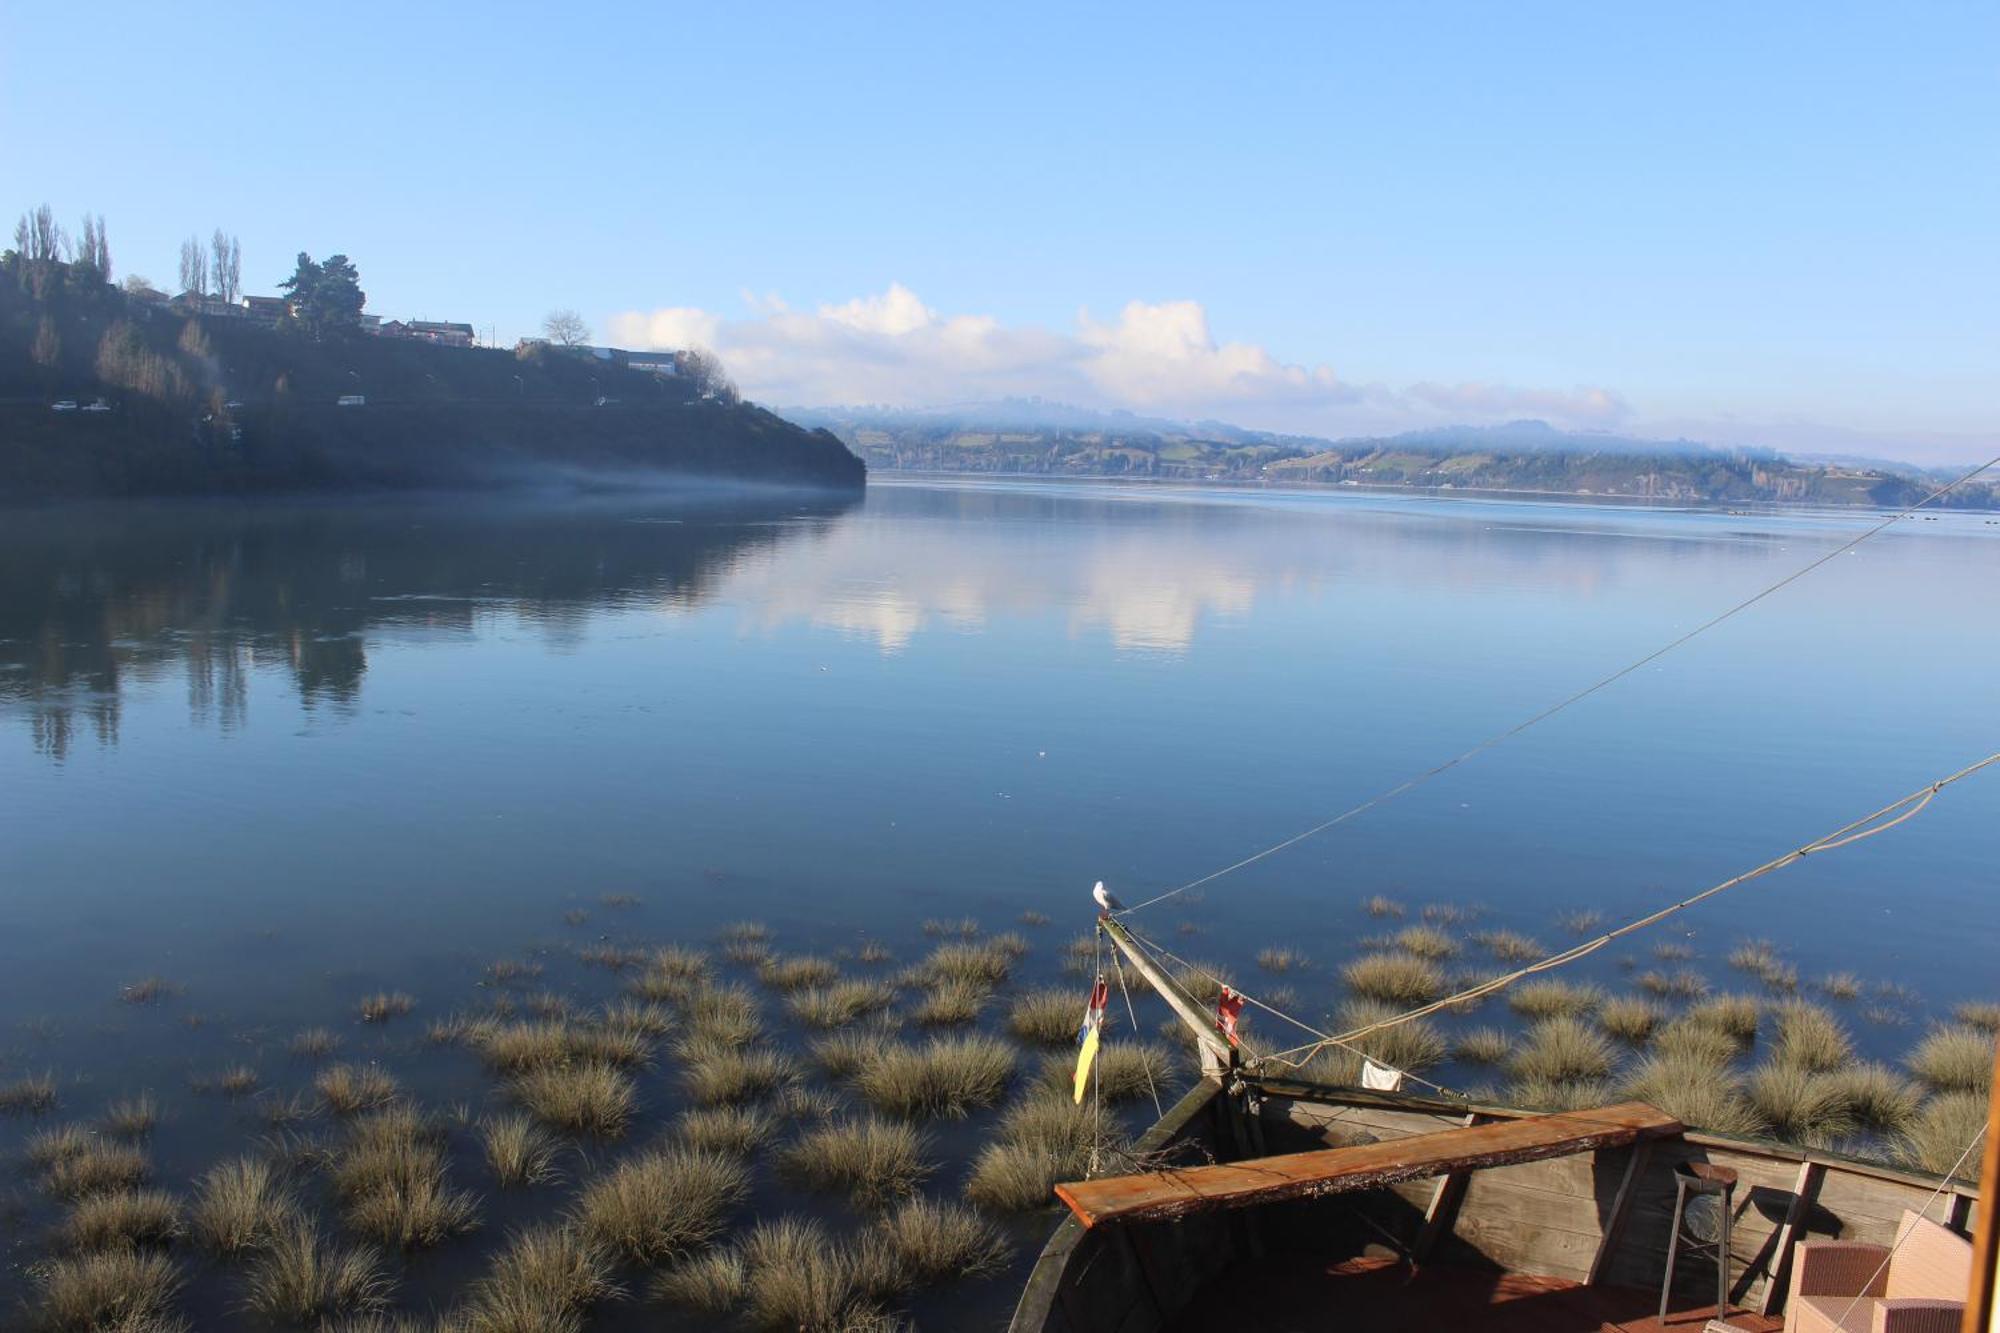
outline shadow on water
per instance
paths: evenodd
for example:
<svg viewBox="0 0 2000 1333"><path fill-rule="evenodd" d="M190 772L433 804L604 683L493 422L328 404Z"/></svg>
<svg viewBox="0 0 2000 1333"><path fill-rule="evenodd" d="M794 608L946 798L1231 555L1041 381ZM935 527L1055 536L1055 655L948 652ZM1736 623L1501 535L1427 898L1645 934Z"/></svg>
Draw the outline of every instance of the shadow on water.
<svg viewBox="0 0 2000 1333"><path fill-rule="evenodd" d="M746 556L825 536L860 500L843 494L715 495L548 502L477 497L362 504L224 506L82 507L15 512L0 519L0 708L27 714L36 751L60 762L84 734L114 745L124 691L184 671L192 719L229 731L243 720L251 670L282 669L308 708L352 709L364 690L371 634L448 636L470 631L481 617L501 610L560 639L600 609L637 602L697 607Z"/></svg>

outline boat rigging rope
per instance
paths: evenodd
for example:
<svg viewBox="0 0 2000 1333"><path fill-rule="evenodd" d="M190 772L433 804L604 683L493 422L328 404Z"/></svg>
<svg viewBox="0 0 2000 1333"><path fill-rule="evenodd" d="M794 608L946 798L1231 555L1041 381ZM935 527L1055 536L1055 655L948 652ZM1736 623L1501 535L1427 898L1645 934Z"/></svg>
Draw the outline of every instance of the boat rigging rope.
<svg viewBox="0 0 2000 1333"><path fill-rule="evenodd" d="M1135 1008L1131 999L1122 967L1122 960L1119 951L1115 947L1111 954L1115 971L1131 1025L1135 1044L1138 1040L1139 1031ZM1150 1060L1145 1058L1145 1053L1142 1048L1140 1063L1156 1113L1156 1120L1164 1118L1164 1111L1154 1078Z"/></svg>
<svg viewBox="0 0 2000 1333"><path fill-rule="evenodd" d="M1403 795L1442 774L1473 759L1653 663L1866 542L1892 526L2000 464L2000 454L1983 463L1744 600L1737 603L1635 661L1603 677L1511 727L1438 764L1322 822L1233 863L1115 913L1120 918L1220 879L1276 854Z"/></svg>
<svg viewBox="0 0 2000 1333"><path fill-rule="evenodd" d="M1322 1034L1316 1043L1270 1054L1266 1059L1295 1067L1327 1045L1345 1045L1376 1032L1430 1015L1443 1009L1477 1001L1525 977L1575 961L1624 936L1647 927L1721 893L1784 868L1817 853L1843 848L1893 829L1922 812L1943 789L2000 762L2000 752L1995 752L1795 849L1693 895L1547 957L1444 998L1387 1019L1335 1035Z"/></svg>

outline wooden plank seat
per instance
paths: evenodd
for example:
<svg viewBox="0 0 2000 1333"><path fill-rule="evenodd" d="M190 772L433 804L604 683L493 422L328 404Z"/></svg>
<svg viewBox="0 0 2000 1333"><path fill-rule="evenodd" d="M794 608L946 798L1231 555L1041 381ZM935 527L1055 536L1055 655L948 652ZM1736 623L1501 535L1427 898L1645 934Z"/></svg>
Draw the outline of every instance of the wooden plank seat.
<svg viewBox="0 0 2000 1333"><path fill-rule="evenodd" d="M1593 1151L1681 1133L1684 1125L1649 1105L1633 1102L1590 1110L1521 1118L1387 1141L1181 1169L1170 1169L1056 1185L1054 1190L1086 1228L1117 1221L1166 1219L1205 1209L1238 1208L1372 1188L1454 1172L1504 1166Z"/></svg>

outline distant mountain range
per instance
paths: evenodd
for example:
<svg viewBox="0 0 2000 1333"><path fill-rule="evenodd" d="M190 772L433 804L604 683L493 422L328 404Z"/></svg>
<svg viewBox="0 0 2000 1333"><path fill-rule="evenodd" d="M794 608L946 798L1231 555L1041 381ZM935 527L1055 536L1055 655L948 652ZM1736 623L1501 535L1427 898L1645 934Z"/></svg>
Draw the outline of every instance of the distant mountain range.
<svg viewBox="0 0 2000 1333"><path fill-rule="evenodd" d="M1673 503L1793 503L1894 506L1911 503L1954 474L1875 460L1791 457L1771 450L1714 447L1690 440L1660 441L1606 433L1565 431L1535 419L1490 426L1444 426L1380 437L1333 440L1252 430L1216 421L1184 422L1019 399L934 409L847 408L786 409L791 420L832 431L874 469L1178 479L1606 497ZM2000 481L1980 480L1939 502L1948 507L2000 508Z"/></svg>

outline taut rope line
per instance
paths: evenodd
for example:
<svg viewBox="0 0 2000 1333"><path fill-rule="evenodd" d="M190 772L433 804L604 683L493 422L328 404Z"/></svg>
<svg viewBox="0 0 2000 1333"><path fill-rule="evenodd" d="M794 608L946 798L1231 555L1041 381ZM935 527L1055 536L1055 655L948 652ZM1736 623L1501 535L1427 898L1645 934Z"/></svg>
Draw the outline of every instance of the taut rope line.
<svg viewBox="0 0 2000 1333"><path fill-rule="evenodd" d="M1121 917L1222 878L1309 839L1408 792L1499 745L1640 670L1862 544L1913 513L2000 464L2000 454L1932 492L1846 542L1644 656L1465 751L1318 824L1229 865L1122 910Z"/></svg>

